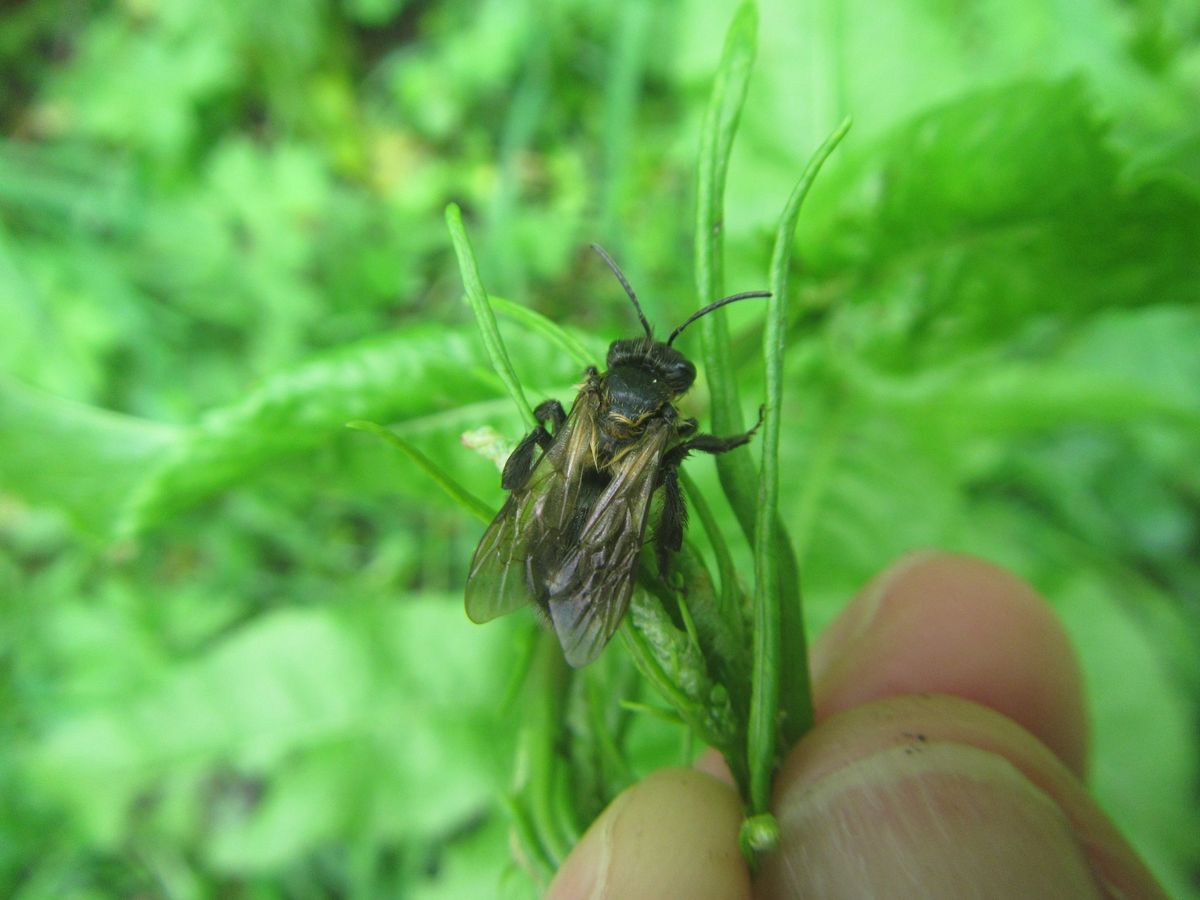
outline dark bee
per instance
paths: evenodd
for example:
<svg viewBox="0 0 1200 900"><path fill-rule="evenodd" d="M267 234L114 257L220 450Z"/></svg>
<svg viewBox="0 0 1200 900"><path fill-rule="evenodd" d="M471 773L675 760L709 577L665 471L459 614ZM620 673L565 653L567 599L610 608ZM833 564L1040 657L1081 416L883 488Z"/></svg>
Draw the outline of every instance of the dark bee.
<svg viewBox="0 0 1200 900"><path fill-rule="evenodd" d="M546 615L556 632L568 663L579 668L596 658L618 627L633 590L653 494L662 488L662 512L653 537L659 573L667 573L671 554L680 550L687 513L678 478L679 465L693 450L717 455L747 443L759 425L731 438L697 433L697 420L682 418L673 403L695 382L696 367L671 344L696 319L730 302L770 294L760 291L731 295L702 308L677 327L664 343L655 340L634 291L620 269L601 247L593 245L619 280L633 304L646 335L613 342L608 350L605 373L589 366L569 414L552 398L535 408L538 426L518 444L504 466L501 486L511 494L485 532L472 559L464 600L469 619L480 624L533 601Z"/></svg>

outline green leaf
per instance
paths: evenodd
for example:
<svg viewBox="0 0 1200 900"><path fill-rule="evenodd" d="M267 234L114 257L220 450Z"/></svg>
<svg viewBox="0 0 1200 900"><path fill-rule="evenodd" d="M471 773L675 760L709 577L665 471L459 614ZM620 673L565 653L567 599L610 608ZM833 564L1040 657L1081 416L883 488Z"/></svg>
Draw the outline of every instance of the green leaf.
<svg viewBox="0 0 1200 900"><path fill-rule="evenodd" d="M783 405L783 369L788 299L788 273L794 234L802 206L821 167L849 130L847 119L816 150L784 207L777 229L770 270L771 287L764 338L766 393L761 433L762 461L754 533L755 580L753 642L754 671L748 727L748 754L751 772L751 807L755 813L767 812L778 753L785 751L811 727L813 716L804 625L793 552L785 528L779 520L779 451Z"/></svg>
<svg viewBox="0 0 1200 900"><path fill-rule="evenodd" d="M573 822L566 827L557 812L565 780L564 761L558 750L562 735L566 690L571 677L557 641L544 631L537 635L532 671L526 682L522 708L522 719L518 734L517 778L524 811L541 856L555 869L560 867L578 836Z"/></svg>
<svg viewBox="0 0 1200 900"><path fill-rule="evenodd" d="M748 774L744 744L741 739L744 727L733 704L730 691L710 674L708 662L701 649L688 633L678 628L662 604L675 601L664 588L661 595L644 589L656 585L651 575L641 589L635 589L626 618L619 630L626 648L641 672L687 724L707 743L722 753L739 788L744 792L748 789ZM689 588L694 592L699 585L693 580Z"/></svg>
<svg viewBox="0 0 1200 900"><path fill-rule="evenodd" d="M531 883L526 872L517 869L512 858L512 843L508 827L501 816L494 816L482 827L459 836L439 855L437 869L414 888L410 896L415 900L461 900L468 897L487 897L499 900L534 900L541 895ZM554 871L548 869L544 874L546 883Z"/></svg>
<svg viewBox="0 0 1200 900"><path fill-rule="evenodd" d="M805 289L813 296L823 293L822 283L856 302L838 310L838 326L878 365L909 371L1012 340L1031 342L1106 308L1191 302L1200 290L1200 255L1195 253L1194 235L1200 230L1200 197L1173 182L1146 180L1129 184L1120 177L1121 163L1081 83L1073 80L1053 83L1025 81L972 94L925 113L886 136L844 173L836 197L828 195L801 226L805 244L813 246Z"/></svg>
<svg viewBox="0 0 1200 900"><path fill-rule="evenodd" d="M433 461L410 443L391 431L372 422L358 420L348 423L346 427L371 433L387 441L402 451L437 484L463 508L485 524L490 522L495 515L495 510L477 498L460 485Z"/></svg>
<svg viewBox="0 0 1200 900"><path fill-rule="evenodd" d="M451 203L446 207L445 216L463 279L467 299L471 306L484 344L495 371L505 386L529 427L536 427L537 423L500 335L497 324L479 274L478 268L462 218L461 211L456 204Z"/></svg>
<svg viewBox="0 0 1200 900"><path fill-rule="evenodd" d="M566 353L581 367L596 365L597 361L604 358L606 349L602 343L589 336L582 340L575 334L532 309L492 295L489 299L491 306L503 315L550 340Z"/></svg>
<svg viewBox="0 0 1200 900"><path fill-rule="evenodd" d="M696 288L701 308L724 295L723 231L724 227L724 191L730 156L756 53L757 10L753 2L746 1L739 6L728 29L703 122L697 171L697 214L694 235ZM700 319L706 380L711 397L712 426L715 433L725 435L743 432L744 426L724 311L717 311ZM753 533L756 480L751 461L745 451L737 450L718 456L717 465L723 487L747 537Z"/></svg>
<svg viewBox="0 0 1200 900"><path fill-rule="evenodd" d="M492 374L480 367L471 341L438 325L413 325L400 332L348 346L271 377L236 404L209 412L178 441L168 459L141 484L127 511L126 527L134 532L173 515L218 492L247 479L274 460L311 449L343 432L346 421L360 419L390 422L414 419L497 395L498 384Z"/></svg>
<svg viewBox="0 0 1200 900"><path fill-rule="evenodd" d="M457 597L419 598L353 616L332 609L286 610L266 615L161 678L107 703L101 700L54 717L25 760L29 777L86 823L96 841L106 846L121 841L130 805L153 784L168 792L188 790L189 779L177 776L227 766L247 777L269 773L279 787L266 803L234 806L210 847L216 863L231 871L266 870L309 849L331 829L339 833L358 827L368 814L376 831L396 838L452 828L487 803L503 781L506 755L498 752L490 684L504 670L511 625L470 631L470 640ZM291 814L310 820L298 831ZM453 670L453 681L439 676Z"/></svg>
<svg viewBox="0 0 1200 900"><path fill-rule="evenodd" d="M271 462L311 451L341 434L347 420L367 418L391 422L415 421L496 398L500 386L493 374L480 366L472 341L441 326L428 324L349 345L273 375L235 404L210 411L191 427L168 427L39 394L9 381L0 381L0 441L8 441L0 472L14 493L32 502L65 508L82 527L104 537L139 533L224 490L256 477ZM57 469L44 466L46 448L54 448ZM517 345L540 342L539 336L514 335Z"/></svg>
<svg viewBox="0 0 1200 900"><path fill-rule="evenodd" d="M727 665L749 671L747 649L749 645L746 634L747 626L744 616L744 600L732 555L713 512L691 475L681 470L680 480L688 499L690 510L701 523L716 561L720 585L718 608L713 618L713 647L722 651L717 655ZM744 693L748 702L748 683L742 679L731 679L730 687L735 694ZM699 618L704 619L702 608L698 613Z"/></svg>
<svg viewBox="0 0 1200 900"><path fill-rule="evenodd" d="M9 379L0 377L0 489L30 503L62 509L78 527L97 536L110 536L117 527L125 504L145 478L179 448L185 436L183 430L108 412L29 389Z"/></svg>

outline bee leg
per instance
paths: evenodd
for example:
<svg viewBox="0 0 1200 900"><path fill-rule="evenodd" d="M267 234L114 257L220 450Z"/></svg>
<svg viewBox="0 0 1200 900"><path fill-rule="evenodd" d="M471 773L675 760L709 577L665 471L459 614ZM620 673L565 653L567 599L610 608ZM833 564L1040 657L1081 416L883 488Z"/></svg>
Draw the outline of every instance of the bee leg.
<svg viewBox="0 0 1200 900"><path fill-rule="evenodd" d="M565 422L566 414L563 405L556 399L545 400L535 408L534 415L538 422L543 425L548 422L552 425L552 433L556 434Z"/></svg>
<svg viewBox="0 0 1200 900"><path fill-rule="evenodd" d="M748 443L762 423L763 410L760 406L758 419L754 427L739 435L724 437L706 434L696 434L697 424L695 418L678 422L677 433L688 438L664 454L657 481L663 488L663 508L654 539L656 556L660 575L667 578L671 554L681 550L683 533L687 522L687 507L679 484L678 468L692 451L720 454Z"/></svg>
<svg viewBox="0 0 1200 900"><path fill-rule="evenodd" d="M749 442L763 422L763 409L760 405L757 423L744 433L728 437L723 437L707 434L696 434L673 448L663 456L662 465L664 469L672 466L676 467L693 451L705 452L713 455L730 451ZM694 430L694 420L686 420L680 427L690 424Z"/></svg>
<svg viewBox="0 0 1200 900"><path fill-rule="evenodd" d="M671 555L681 550L683 533L687 522L687 508L680 486L678 476L678 463L662 467L660 471L659 479L663 488L663 503L661 515L654 536L655 551L660 577L668 578Z"/></svg>
<svg viewBox="0 0 1200 900"><path fill-rule="evenodd" d="M523 486L531 473L534 461L534 448L539 447L544 451L549 448L553 440L552 432L546 429L545 424L550 423L555 434L566 420L566 414L560 402L550 399L540 404L533 412L539 425L519 443L506 462L502 474L502 488L511 491Z"/></svg>

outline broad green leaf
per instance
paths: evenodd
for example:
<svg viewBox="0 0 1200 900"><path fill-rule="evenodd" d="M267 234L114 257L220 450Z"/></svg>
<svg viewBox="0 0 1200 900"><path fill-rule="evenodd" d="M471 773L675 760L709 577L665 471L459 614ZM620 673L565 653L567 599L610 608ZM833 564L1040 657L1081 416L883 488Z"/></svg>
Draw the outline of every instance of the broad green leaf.
<svg viewBox="0 0 1200 900"><path fill-rule="evenodd" d="M416 418L495 396L498 386L493 376L481 367L472 341L442 328L413 326L399 333L348 347L271 378L234 405L210 412L179 441L162 467L143 482L128 511L127 527L137 530L173 514L247 478L275 459L308 451L343 431L346 421L367 418L388 423Z"/></svg>
<svg viewBox="0 0 1200 900"><path fill-rule="evenodd" d="M357 420L346 424L351 428L371 433L387 441L399 449L431 479L456 501L463 509L485 523L489 523L495 514L495 510L471 494L455 481L440 467L411 444L389 430L371 422Z"/></svg>
<svg viewBox="0 0 1200 900"><path fill-rule="evenodd" d="M281 786L261 803L237 806L209 848L215 864L237 871L274 867L322 838L327 829L345 830L369 820L376 831L396 838L451 828L488 802L506 767L488 723L495 674L504 671L508 627L475 630L467 642L460 605L449 598L417 599L355 619L329 610L292 610L270 614L116 705L87 708L50 723L47 735L27 752L28 775L88 825L95 840L107 845L120 840L130 802L172 773L201 773L226 766L248 778L277 777ZM289 816L322 807L325 823L297 832ZM171 789L192 790L185 781Z"/></svg>
<svg viewBox="0 0 1200 900"><path fill-rule="evenodd" d="M935 106L1016 79L1082 77L1091 87L1103 116L1112 122L1121 142L1176 173L1189 172L1193 186L1198 184L1193 152L1174 152L1195 133L1195 79L1188 75L1197 12L1188 0L1130 6L1109 0L1079 0L1052 5L1035 0L981 0L966 6L932 3L879 5L868 0L854 0L828 5L795 4L782 0L762 0L760 58L746 114L741 155L730 172L730 192L740 200L730 211L732 232L741 233L771 219L793 180L795 148L816 144L832 122L852 114L857 125L847 149L864 144ZM691 0L683 17L679 54L686 76L695 82L704 77L721 33L703 1Z"/></svg>
<svg viewBox="0 0 1200 900"><path fill-rule="evenodd" d="M32 502L68 508L82 525L100 535L136 533L253 476L273 461L306 453L342 434L346 421L368 417L387 422L411 421L466 408L498 396L498 381L481 364L473 341L437 326L415 326L398 333L350 345L269 378L235 404L209 412L192 428L168 427L67 402L4 382L0 418L8 448L0 468L12 492ZM522 349L523 369L537 369L542 379L552 372L568 384L575 366L548 349L540 336L516 334L513 339ZM62 465L50 471L43 465L48 447ZM457 446L458 434L444 433L444 440ZM480 423L469 418L461 422L462 431Z"/></svg>
<svg viewBox="0 0 1200 900"><path fill-rule="evenodd" d="M1126 182L1119 177L1121 162L1080 81L1021 82L969 95L923 114L884 137L857 161L802 225L805 244L813 247L808 296L822 295L825 280L855 305L839 307L839 325L862 351L883 365L911 369L1008 340L1042 340L1104 308L1186 303L1200 293L1200 257L1194 251L1194 236L1200 228L1200 197L1169 181Z"/></svg>
<svg viewBox="0 0 1200 900"><path fill-rule="evenodd" d="M129 499L147 474L179 447L183 437L180 429L107 412L30 389L0 376L0 492L17 496L29 503L62 509L81 529L101 537L112 534Z"/></svg>

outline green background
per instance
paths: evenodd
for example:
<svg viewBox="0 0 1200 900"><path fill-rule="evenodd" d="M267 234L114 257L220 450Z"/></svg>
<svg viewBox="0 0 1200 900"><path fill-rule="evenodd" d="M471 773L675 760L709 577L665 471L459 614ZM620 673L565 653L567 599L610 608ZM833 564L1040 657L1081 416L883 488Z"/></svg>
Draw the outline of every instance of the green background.
<svg viewBox="0 0 1200 900"><path fill-rule="evenodd" d="M352 418L387 422L492 506L501 501L495 462L460 439L478 427L511 446L523 424L489 365L466 305L441 214L448 200L463 204L488 289L572 328L600 358L608 341L637 331L627 301L586 244L599 240L623 265L661 331L695 309L691 249L698 126L734 3L705 2L124 0L116 4L33 1L0 12L0 786L0 894L7 896L530 896L533 883L511 864L501 795L512 783L520 708L504 704L532 618L525 613L477 628L461 612L464 567L482 528L382 440L343 428ZM907 3L766 0L760 4L759 55L726 188L727 289L764 288L774 222L808 155L845 114L856 124L817 182L802 217L793 266L781 504L802 564L809 622L818 630L870 575L906 549L934 545L985 555L1029 578L1059 610L1081 652L1095 732L1092 785L1174 896L1200 896L1200 799L1197 795L1200 593L1200 10L1192 0L919 0ZM569 399L578 367L540 336L500 320L528 397ZM745 408L761 396L761 309L747 302L729 311ZM631 775L680 756L678 731L642 716L625 750ZM689 463L733 539L737 526L717 498L710 460ZM685 404L704 419L702 387Z"/></svg>

